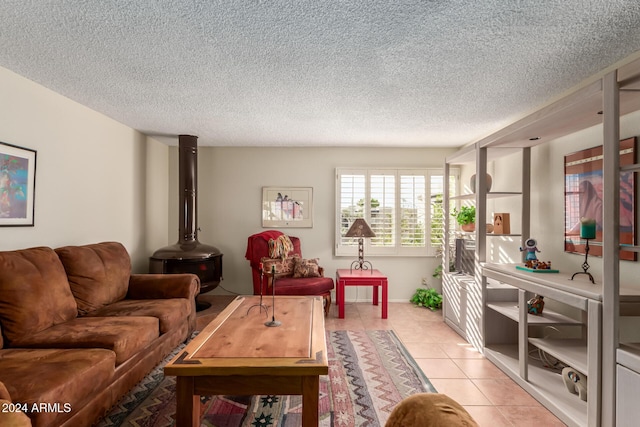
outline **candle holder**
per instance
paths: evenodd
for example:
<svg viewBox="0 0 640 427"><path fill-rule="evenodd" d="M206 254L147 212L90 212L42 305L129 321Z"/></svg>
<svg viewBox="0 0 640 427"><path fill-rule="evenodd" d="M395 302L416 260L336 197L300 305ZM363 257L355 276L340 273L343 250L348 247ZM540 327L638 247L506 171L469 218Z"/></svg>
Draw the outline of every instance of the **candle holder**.
<svg viewBox="0 0 640 427"><path fill-rule="evenodd" d="M263 264L261 263L259 264L260 274L260 299L259 304L255 304L250 307L247 311L247 316L251 310L256 307L259 307L260 311L260 313L264 307L265 312L265 316L269 317L268 316L268 309L263 303L263 275L264 277Z"/></svg>
<svg viewBox="0 0 640 427"><path fill-rule="evenodd" d="M591 283L595 284L595 282L593 276L587 270L591 267L588 263L589 245L589 238L586 238L585 253L585 257L582 266L583 271L581 272L577 272L572 275L571 280L573 280L576 275L580 274L584 274L588 276L591 282Z"/></svg>
<svg viewBox="0 0 640 427"><path fill-rule="evenodd" d="M281 325L281 322L275 320L275 287L276 283L275 270L275 266L272 266L272 320L264 323L266 327L277 327Z"/></svg>

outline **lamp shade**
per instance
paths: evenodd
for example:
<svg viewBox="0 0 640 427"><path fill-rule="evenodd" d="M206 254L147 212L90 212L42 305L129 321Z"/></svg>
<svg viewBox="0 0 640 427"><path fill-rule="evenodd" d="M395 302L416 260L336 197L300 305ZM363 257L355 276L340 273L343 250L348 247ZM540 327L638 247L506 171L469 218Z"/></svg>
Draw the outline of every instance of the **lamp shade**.
<svg viewBox="0 0 640 427"><path fill-rule="evenodd" d="M375 237L375 233L371 229L364 219L358 217L351 226L345 235L345 237Z"/></svg>

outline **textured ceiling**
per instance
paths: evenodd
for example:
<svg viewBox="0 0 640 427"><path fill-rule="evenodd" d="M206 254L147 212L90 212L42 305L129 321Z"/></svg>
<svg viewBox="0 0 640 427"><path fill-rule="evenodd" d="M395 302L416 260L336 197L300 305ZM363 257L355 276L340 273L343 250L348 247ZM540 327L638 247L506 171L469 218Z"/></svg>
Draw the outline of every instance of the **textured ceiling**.
<svg viewBox="0 0 640 427"><path fill-rule="evenodd" d="M634 0L247 0L1 0L0 5L0 65L134 128L175 143L178 133L199 135L199 145L226 146L462 146L506 125L587 78L640 49L640 1Z"/></svg>

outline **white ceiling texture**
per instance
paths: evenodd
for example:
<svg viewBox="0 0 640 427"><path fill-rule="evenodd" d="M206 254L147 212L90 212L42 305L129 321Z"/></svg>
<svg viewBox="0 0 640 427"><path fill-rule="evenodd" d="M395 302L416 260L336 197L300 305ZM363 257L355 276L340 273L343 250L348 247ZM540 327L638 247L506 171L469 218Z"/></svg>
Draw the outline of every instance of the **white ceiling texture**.
<svg viewBox="0 0 640 427"><path fill-rule="evenodd" d="M640 0L151 0L1 0L0 5L0 65L129 126L172 144L181 133L197 135L202 146L348 146L451 147L473 142L510 123L614 63L640 50Z"/></svg>

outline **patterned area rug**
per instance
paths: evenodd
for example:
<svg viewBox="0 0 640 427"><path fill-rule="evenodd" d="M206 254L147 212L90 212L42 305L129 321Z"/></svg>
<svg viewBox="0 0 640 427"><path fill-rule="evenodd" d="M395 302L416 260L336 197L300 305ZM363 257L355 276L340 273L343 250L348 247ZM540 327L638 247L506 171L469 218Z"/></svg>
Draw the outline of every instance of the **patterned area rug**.
<svg viewBox="0 0 640 427"><path fill-rule="evenodd" d="M416 393L437 392L394 333L386 330L370 331L327 331L329 375L320 377L320 426L342 426L346 427L365 426L384 426L394 406L404 398ZM227 396L201 396L201 427L285 427L301 425L301 396ZM162 427L175 425L175 377L164 377L162 367L171 359L170 355L110 411L97 427L129 426L142 427ZM177 354L179 347L172 354Z"/></svg>

